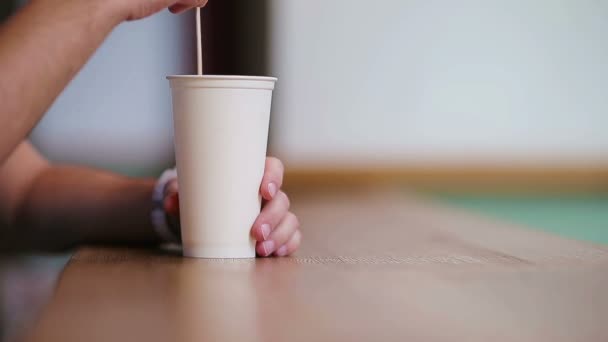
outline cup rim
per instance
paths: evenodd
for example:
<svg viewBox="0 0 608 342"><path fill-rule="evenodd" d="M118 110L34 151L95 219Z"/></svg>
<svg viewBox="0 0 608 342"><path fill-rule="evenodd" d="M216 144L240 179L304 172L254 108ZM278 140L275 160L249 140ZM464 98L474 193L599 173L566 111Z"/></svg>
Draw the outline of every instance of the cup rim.
<svg viewBox="0 0 608 342"><path fill-rule="evenodd" d="M166 77L169 80L187 79L194 80L196 79L201 80L215 80L238 81L267 81L276 82L278 79L274 77L264 76L255 76L233 75L170 75Z"/></svg>

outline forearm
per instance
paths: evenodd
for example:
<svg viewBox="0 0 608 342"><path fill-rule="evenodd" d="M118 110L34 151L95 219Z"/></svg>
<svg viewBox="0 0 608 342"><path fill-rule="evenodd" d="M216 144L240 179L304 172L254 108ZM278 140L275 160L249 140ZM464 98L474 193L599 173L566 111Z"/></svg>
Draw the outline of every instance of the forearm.
<svg viewBox="0 0 608 342"><path fill-rule="evenodd" d="M0 125L4 132L0 136L0 163L5 160L14 148L24 139L68 83L73 78L104 39L123 18L109 5L109 1L55 0L33 0L0 29L0 106Z"/></svg>
<svg viewBox="0 0 608 342"><path fill-rule="evenodd" d="M102 171L76 167L50 167L39 175L32 184L24 200L18 209L15 218L12 248L54 250L66 248L79 244L116 243L151 243L159 242L150 223L150 213L152 208L151 197L155 181L129 178Z"/></svg>

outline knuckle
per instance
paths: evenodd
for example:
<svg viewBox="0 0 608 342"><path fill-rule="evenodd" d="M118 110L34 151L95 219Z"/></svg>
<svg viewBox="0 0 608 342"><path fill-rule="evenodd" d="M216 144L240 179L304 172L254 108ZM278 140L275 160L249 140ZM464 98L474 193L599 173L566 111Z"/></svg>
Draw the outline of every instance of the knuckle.
<svg viewBox="0 0 608 342"><path fill-rule="evenodd" d="M275 157L268 157L268 162L271 166L271 167L275 169L281 173L283 173L284 169L284 166L281 160Z"/></svg>
<svg viewBox="0 0 608 342"><path fill-rule="evenodd" d="M180 5L190 7L200 7L204 5L204 4L202 3L206 1L196 0L181 0L177 3Z"/></svg>
<svg viewBox="0 0 608 342"><path fill-rule="evenodd" d="M300 225L300 223L298 218L294 213L290 212L287 213L289 221L293 224L296 229L299 229Z"/></svg>
<svg viewBox="0 0 608 342"><path fill-rule="evenodd" d="M282 200L284 204L287 209L289 209L291 205L290 199L289 198L286 193L285 193L281 191L279 197L280 195L281 202Z"/></svg>
<svg viewBox="0 0 608 342"><path fill-rule="evenodd" d="M278 159L276 159L277 170L282 174L284 173L285 167L282 161Z"/></svg>
<svg viewBox="0 0 608 342"><path fill-rule="evenodd" d="M298 217L294 215L295 217L295 222L297 231L298 229L299 231L301 227L301 223Z"/></svg>
<svg viewBox="0 0 608 342"><path fill-rule="evenodd" d="M292 245L291 246L292 250L296 249L300 245L302 237L302 235L300 231L298 230L295 234L292 241Z"/></svg>

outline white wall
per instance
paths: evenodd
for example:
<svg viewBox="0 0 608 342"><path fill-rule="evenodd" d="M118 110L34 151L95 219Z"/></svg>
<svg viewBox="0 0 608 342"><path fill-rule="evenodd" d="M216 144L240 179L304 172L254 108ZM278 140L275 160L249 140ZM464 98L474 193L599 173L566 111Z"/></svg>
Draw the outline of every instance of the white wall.
<svg viewBox="0 0 608 342"><path fill-rule="evenodd" d="M537 0L533 1L483 0L381 0L375 1L353 0L271 0L272 75L280 77L273 110L273 151L294 167L322 164L339 165L389 164L476 163L595 163L608 160L608 2L589 0Z"/></svg>
<svg viewBox="0 0 608 342"><path fill-rule="evenodd" d="M194 54L191 47L194 43L193 31L194 25L191 13L177 16L164 12L145 20L121 24L110 36L85 67L58 99L32 134L32 139L45 155L55 160L75 162L104 167L136 174L168 166L173 163L173 139L170 90L165 75L192 72Z"/></svg>

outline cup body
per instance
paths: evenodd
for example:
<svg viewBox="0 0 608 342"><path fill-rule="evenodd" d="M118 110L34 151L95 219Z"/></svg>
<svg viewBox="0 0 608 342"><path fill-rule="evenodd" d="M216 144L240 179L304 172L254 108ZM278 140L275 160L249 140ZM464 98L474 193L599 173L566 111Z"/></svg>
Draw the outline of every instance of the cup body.
<svg viewBox="0 0 608 342"><path fill-rule="evenodd" d="M179 183L179 199L182 239L184 256L204 258L255 258L255 242L249 232L261 209L260 186L264 171L267 146L272 93L276 79L268 77L224 76L185 76L168 76L172 92L176 158Z"/></svg>

